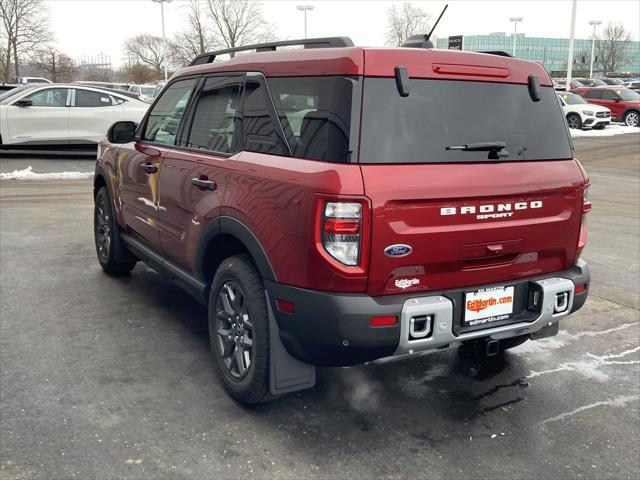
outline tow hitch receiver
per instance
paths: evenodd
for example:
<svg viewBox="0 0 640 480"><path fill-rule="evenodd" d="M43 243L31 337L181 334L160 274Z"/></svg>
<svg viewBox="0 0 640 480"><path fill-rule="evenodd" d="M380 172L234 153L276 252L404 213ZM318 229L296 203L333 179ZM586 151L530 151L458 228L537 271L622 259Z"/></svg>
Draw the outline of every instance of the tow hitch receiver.
<svg viewBox="0 0 640 480"><path fill-rule="evenodd" d="M485 346L486 357L490 357L498 355L499 351L499 341L497 340L487 340Z"/></svg>

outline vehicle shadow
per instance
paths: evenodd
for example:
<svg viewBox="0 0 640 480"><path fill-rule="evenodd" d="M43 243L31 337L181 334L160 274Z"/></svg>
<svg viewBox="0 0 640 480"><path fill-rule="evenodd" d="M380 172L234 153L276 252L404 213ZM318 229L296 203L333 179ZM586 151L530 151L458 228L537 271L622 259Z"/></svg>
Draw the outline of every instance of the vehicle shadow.
<svg viewBox="0 0 640 480"><path fill-rule="evenodd" d="M479 360L458 355L456 351L445 351L401 362L378 365L370 364L347 368L318 368L316 388L283 396L269 403L250 406L223 400L225 414L232 413L245 417L260 430L268 431L289 445L290 450L298 455L309 454L309 462L322 449L329 455L358 447L363 452L384 448L386 434L412 437L415 441L415 448L447 446L452 440L467 441L476 434L487 435L498 421L503 430L508 426L511 431L525 429L520 414L511 415L521 402L525 403L530 390L525 377L530 372L522 358L510 354ZM123 279L130 297L143 296L163 313L161 321L186 332L192 337L199 354L210 356L206 310L187 295L144 266L138 266L131 277ZM220 386L206 389L213 397L210 403L221 405L219 396L227 395ZM209 425L214 430L216 420L212 418ZM218 381L213 374L212 381Z"/></svg>

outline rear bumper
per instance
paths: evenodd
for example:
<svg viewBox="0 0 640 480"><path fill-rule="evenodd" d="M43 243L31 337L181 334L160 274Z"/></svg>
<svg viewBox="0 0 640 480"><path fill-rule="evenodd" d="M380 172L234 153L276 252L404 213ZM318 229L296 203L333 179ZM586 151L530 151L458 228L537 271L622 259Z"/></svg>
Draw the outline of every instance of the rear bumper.
<svg viewBox="0 0 640 480"><path fill-rule="evenodd" d="M537 311L525 309L507 321L491 323L489 327L464 327L462 320L465 288L434 292L372 297L365 294L339 294L302 289L269 281L265 283L283 344L291 355L306 363L322 366L346 366L382 359L448 348L466 340L488 337L498 340L528 334L536 338L556 333L558 321L582 307L588 295L589 271L585 262L580 262L564 271L509 283L516 283L516 302L526 302L526 294L531 290L539 290L543 295ZM423 338L409 337L411 318L430 317L430 333ZM392 315L398 318L396 325L385 327L369 327L370 317ZM554 312L554 302L558 292L568 292L566 309L558 313ZM295 304L294 314L280 312L275 304L278 298ZM579 285L585 285L585 290L577 294L574 288Z"/></svg>

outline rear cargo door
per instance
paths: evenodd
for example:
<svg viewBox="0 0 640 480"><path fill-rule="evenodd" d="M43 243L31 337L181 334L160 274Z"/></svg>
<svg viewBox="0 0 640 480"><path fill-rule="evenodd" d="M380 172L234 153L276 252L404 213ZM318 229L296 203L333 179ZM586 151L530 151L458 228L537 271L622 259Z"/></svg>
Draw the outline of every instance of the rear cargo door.
<svg viewBox="0 0 640 480"><path fill-rule="evenodd" d="M541 101L533 102L526 85L445 80L411 80L411 94L401 98L393 78L365 78L360 160L366 194L371 200L373 208L370 269L368 292L374 295L498 284L566 268L574 261L581 220L582 189L585 182L580 166L572 158L572 151L555 93L551 87L543 87ZM478 151L461 148L476 143L486 144Z"/></svg>

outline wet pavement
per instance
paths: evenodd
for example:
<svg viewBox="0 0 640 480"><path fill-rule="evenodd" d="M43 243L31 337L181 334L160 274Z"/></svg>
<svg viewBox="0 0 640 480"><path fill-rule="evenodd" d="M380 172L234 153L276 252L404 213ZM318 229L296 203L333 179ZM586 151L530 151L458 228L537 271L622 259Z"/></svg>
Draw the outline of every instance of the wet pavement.
<svg viewBox="0 0 640 480"><path fill-rule="evenodd" d="M0 479L133 478L408 478L638 478L640 451L640 296L640 142L637 134L613 137L575 140L576 150L592 180L588 246L583 256L590 264L592 276L591 296L582 310L563 322L558 336L522 345L500 359L481 364L446 351L409 362L319 370L318 385L312 390L287 396L269 404L247 409L225 395L209 357L206 312L144 265L138 265L131 276L116 280L100 273L93 246L91 185L90 180L0 181ZM92 170L93 160L1 158L0 172L32 166L34 171Z"/></svg>

